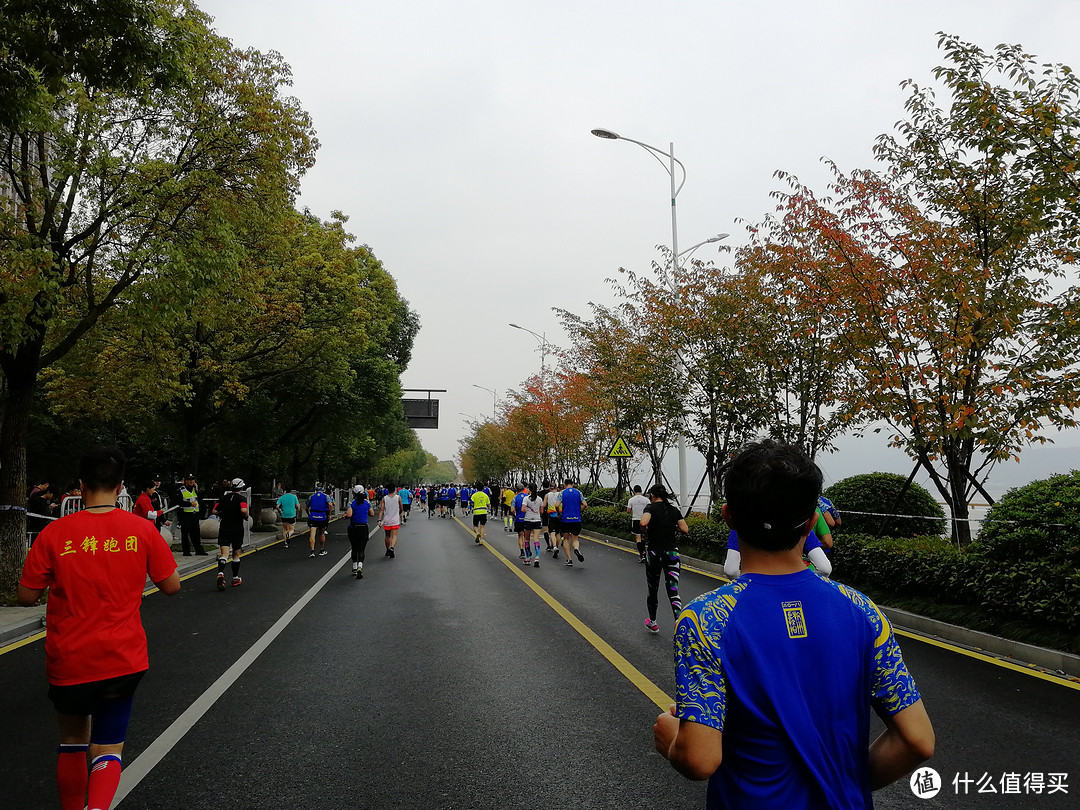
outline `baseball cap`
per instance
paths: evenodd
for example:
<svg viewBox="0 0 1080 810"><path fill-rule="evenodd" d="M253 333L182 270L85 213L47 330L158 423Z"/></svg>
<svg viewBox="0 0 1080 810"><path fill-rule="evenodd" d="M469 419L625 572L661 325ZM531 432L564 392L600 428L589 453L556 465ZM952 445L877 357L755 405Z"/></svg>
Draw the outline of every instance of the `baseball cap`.
<svg viewBox="0 0 1080 810"><path fill-rule="evenodd" d="M238 477L231 480L231 486L235 489L243 489L246 485L243 479Z"/></svg>

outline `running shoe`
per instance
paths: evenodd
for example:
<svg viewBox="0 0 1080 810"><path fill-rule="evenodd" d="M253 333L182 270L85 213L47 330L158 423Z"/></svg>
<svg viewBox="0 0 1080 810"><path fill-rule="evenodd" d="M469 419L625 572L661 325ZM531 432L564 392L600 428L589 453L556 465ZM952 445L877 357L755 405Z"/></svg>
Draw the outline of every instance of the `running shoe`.
<svg viewBox="0 0 1080 810"><path fill-rule="evenodd" d="M284 548L287 549L289 548L289 544L287 538L284 543Z"/></svg>
<svg viewBox="0 0 1080 810"><path fill-rule="evenodd" d="M318 556L326 556L328 553L326 549L321 549L319 552Z"/></svg>
<svg viewBox="0 0 1080 810"><path fill-rule="evenodd" d="M226 587L225 577L223 573L219 573L217 579L217 591L225 591Z"/></svg>
<svg viewBox="0 0 1080 810"><path fill-rule="evenodd" d="M559 555L559 548L555 547L557 548L553 548L552 553L553 559L557 560Z"/></svg>
<svg viewBox="0 0 1080 810"><path fill-rule="evenodd" d="M478 533L476 536L475 534L475 542L476 544L480 544L481 543L481 539Z"/></svg>
<svg viewBox="0 0 1080 810"><path fill-rule="evenodd" d="M659 627L657 622L650 618L645 619L645 625L646 629L655 634L659 632Z"/></svg>
<svg viewBox="0 0 1080 810"><path fill-rule="evenodd" d="M357 579L363 579L363 565L364 564L360 563L357 569L356 574Z"/></svg>
<svg viewBox="0 0 1080 810"><path fill-rule="evenodd" d="M573 561L568 559L564 564L567 567L573 567Z"/></svg>
<svg viewBox="0 0 1080 810"><path fill-rule="evenodd" d="M525 554L524 550L519 550L519 558L524 559L526 555Z"/></svg>
<svg viewBox="0 0 1080 810"><path fill-rule="evenodd" d="M526 557L522 559L522 561L523 565L527 567L531 564L532 560L531 557Z"/></svg>
<svg viewBox="0 0 1080 810"><path fill-rule="evenodd" d="M231 583L232 587L239 587L242 583L242 578L239 576L234 576Z"/></svg>
<svg viewBox="0 0 1080 810"><path fill-rule="evenodd" d="M388 556L391 558L395 558L396 555L395 550L392 546L388 551Z"/></svg>
<svg viewBox="0 0 1080 810"><path fill-rule="evenodd" d="M574 550L574 554L575 554L579 562L583 562L583 556L580 551L580 550L575 548Z"/></svg>
<svg viewBox="0 0 1080 810"><path fill-rule="evenodd" d="M540 559L536 558L533 563L534 568L535 567L539 567L540 565L539 560Z"/></svg>
<svg viewBox="0 0 1080 810"><path fill-rule="evenodd" d="M314 558L317 556L315 551L313 550L312 549L309 555L309 558Z"/></svg>
<svg viewBox="0 0 1080 810"><path fill-rule="evenodd" d="M643 564L646 563L646 553L645 555L644 553L640 555L639 562Z"/></svg>

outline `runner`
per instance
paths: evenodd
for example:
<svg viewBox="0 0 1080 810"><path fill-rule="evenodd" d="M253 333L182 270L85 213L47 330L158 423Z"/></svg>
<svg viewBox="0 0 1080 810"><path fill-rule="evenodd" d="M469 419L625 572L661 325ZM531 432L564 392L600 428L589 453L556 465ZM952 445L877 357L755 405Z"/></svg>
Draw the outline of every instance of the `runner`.
<svg viewBox="0 0 1080 810"><path fill-rule="evenodd" d="M513 531L517 534L519 547L519 557L526 565L530 562L531 552L526 543L526 536L524 518L524 501L528 497L526 484L519 484L517 493L513 498L511 507L513 512Z"/></svg>
<svg viewBox="0 0 1080 810"><path fill-rule="evenodd" d="M509 532L513 531L513 520L511 512L515 496L515 492L509 485L502 490L501 505L504 527L504 531Z"/></svg>
<svg viewBox="0 0 1080 810"><path fill-rule="evenodd" d="M245 527L249 509L246 497L240 493L246 488L246 483L238 477L230 482L231 490L223 495L215 505L214 510L219 516L219 548L217 588L220 592L226 589L225 571L231 548L232 587L238 587L243 583L239 574L242 548L245 534Z"/></svg>
<svg viewBox="0 0 1080 810"><path fill-rule="evenodd" d="M527 554L525 564L528 565L528 553L531 539L533 548L532 563L534 567L540 567L540 533L542 529L543 497L538 494L535 482L528 484L525 497L522 503L522 508L524 531L524 543Z"/></svg>
<svg viewBox="0 0 1080 810"><path fill-rule="evenodd" d="M633 488L634 495L629 499L626 510L631 516L631 529L639 556L639 563L646 563L646 546L643 540L641 518L645 509L650 503L650 499L643 495L640 485Z"/></svg>
<svg viewBox="0 0 1080 810"><path fill-rule="evenodd" d="M488 512L490 508L490 498L486 492L477 487L477 490L472 494L471 499L473 518L474 535L476 544L481 544L484 538Z"/></svg>
<svg viewBox="0 0 1080 810"><path fill-rule="evenodd" d="M671 504L669 495L663 485L657 483L649 491L650 504L643 509L637 533L648 532L646 573L648 590L647 600L648 616L644 626L654 634L660 632L656 620L659 582L662 574L673 615L676 621L682 608L679 592L680 564L677 534L688 535L689 529L678 508ZM640 486L634 489L640 494Z"/></svg>
<svg viewBox="0 0 1080 810"><path fill-rule="evenodd" d="M322 484L316 484L315 490L308 500L309 549L310 547L309 559L318 556L326 556L326 532L333 505L326 493ZM317 554L315 550L316 537L320 542L320 549Z"/></svg>
<svg viewBox="0 0 1080 810"><path fill-rule="evenodd" d="M299 500L296 494L287 490L276 500L276 508L281 516L285 549L289 549L289 540L294 534L297 509L299 505Z"/></svg>
<svg viewBox="0 0 1080 810"><path fill-rule="evenodd" d="M572 480L567 478L560 496L560 519L563 541L563 548L566 558L565 566L572 567L573 563L571 552L576 556L579 562L583 562L583 556L579 549L579 540L582 510L587 507L587 502L580 491L575 488Z"/></svg>
<svg viewBox="0 0 1080 810"><path fill-rule="evenodd" d="M114 506L121 490L126 459L116 448L96 447L79 461L83 510L53 521L38 535L25 560L17 591L19 605L32 606L48 588L45 643L48 695L57 712L59 724L59 751L55 773L62 810L110 807L119 783L122 757L135 691L148 666L147 640L140 613L147 575L163 594L173 595L182 588L172 552L153 524Z"/></svg>
<svg viewBox="0 0 1080 810"><path fill-rule="evenodd" d="M457 503L458 493L458 489L455 484L451 484L448 489L447 496L447 504L449 517L453 518L455 515L455 510Z"/></svg>
<svg viewBox="0 0 1080 810"><path fill-rule="evenodd" d="M468 516L471 503L471 496L473 491L467 484L462 486L459 492L460 506L461 507L463 516Z"/></svg>
<svg viewBox="0 0 1080 810"><path fill-rule="evenodd" d="M371 504L363 487L358 485L353 488L353 499L346 511L346 516L349 520L347 531L352 550L352 575L359 579L363 578L363 566L365 558L365 551L369 536L368 521L371 509Z"/></svg>
<svg viewBox="0 0 1080 810"><path fill-rule="evenodd" d="M395 558L397 539L400 526L401 510L401 500L398 494L396 485L391 484L386 487L387 494L380 501L379 524L384 528L386 551L385 556L389 558Z"/></svg>
<svg viewBox="0 0 1080 810"><path fill-rule="evenodd" d="M560 501L561 493L553 482L544 497L544 502L548 523L548 532L544 538L555 538L549 541L547 550L552 553L554 559L558 558L560 538L562 529L559 513L561 506Z"/></svg>
<svg viewBox="0 0 1080 810"><path fill-rule="evenodd" d="M707 808L873 807L872 791L893 782L933 755L936 738L915 682L907 668L889 622L872 601L854 589L829 582L804 569L801 546L813 524L815 503L821 484L822 472L799 448L763 441L743 449L729 465L722 486L729 501L721 507L724 520L737 531L745 557L741 579L694 599L681 613L675 632L675 705L654 722L654 748L688 779L708 780ZM869 746L871 710L881 719L885 730ZM813 675L827 674L827 685Z"/></svg>
<svg viewBox="0 0 1080 810"><path fill-rule="evenodd" d="M408 517L410 512L412 497L412 493L406 486L400 489L399 493L401 501L402 511L401 520L402 524L407 523Z"/></svg>

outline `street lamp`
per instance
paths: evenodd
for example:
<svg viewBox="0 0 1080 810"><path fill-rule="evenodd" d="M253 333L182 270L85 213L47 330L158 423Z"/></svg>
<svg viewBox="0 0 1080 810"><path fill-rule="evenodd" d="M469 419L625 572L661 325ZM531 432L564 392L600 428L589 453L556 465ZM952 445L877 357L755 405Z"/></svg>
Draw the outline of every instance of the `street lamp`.
<svg viewBox="0 0 1080 810"><path fill-rule="evenodd" d="M669 151L665 152L661 149L643 142L622 136L611 130L598 128L590 131L595 137L611 140L624 140L640 146L660 162L669 175L670 181L672 236L671 262L672 266L668 282L673 294L678 297L675 281L679 258L706 244L726 238L729 234L719 234L682 252L678 248L678 241L676 207L676 199L686 180L686 172L684 164L675 157L673 142L669 142ZM688 499L686 445L685 434L681 430L677 440L679 467L679 504L688 509ZM676 186L676 162L682 173L682 177ZM679 356L684 371L686 367L685 361ZM666 165L662 158L667 158Z"/></svg>
<svg viewBox="0 0 1080 810"><path fill-rule="evenodd" d="M514 328L527 332L532 335L540 342L542 358L541 369L541 381L545 375L545 364L547 348L550 344L546 340L546 332L539 334L529 329L514 323L507 324Z"/></svg>
<svg viewBox="0 0 1080 810"><path fill-rule="evenodd" d="M480 385L473 384L472 388L473 387L484 390L492 394L493 398L493 421L496 417L497 399L497 394L496 390L490 389Z"/></svg>

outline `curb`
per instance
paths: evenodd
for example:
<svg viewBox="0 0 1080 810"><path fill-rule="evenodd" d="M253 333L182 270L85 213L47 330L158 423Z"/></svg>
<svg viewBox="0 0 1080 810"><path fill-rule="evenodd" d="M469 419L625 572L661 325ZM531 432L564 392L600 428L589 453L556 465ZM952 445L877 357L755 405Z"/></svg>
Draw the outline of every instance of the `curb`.
<svg viewBox="0 0 1080 810"><path fill-rule="evenodd" d="M1033 665L1040 668L1072 677L1080 677L1080 656L1053 649L1039 647L967 628L898 609L880 605L882 611L894 626L913 633L942 640L970 650L1009 660L1015 663ZM691 570L695 569L728 579L724 574L722 565L683 556L683 560ZM633 542L591 531L591 535L608 543L634 550Z"/></svg>

